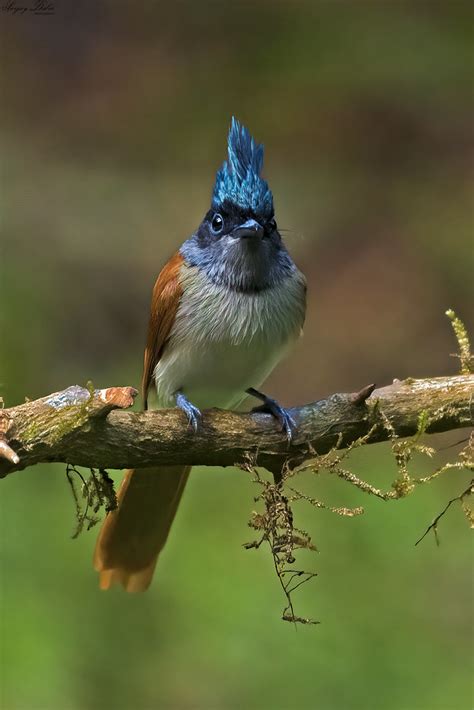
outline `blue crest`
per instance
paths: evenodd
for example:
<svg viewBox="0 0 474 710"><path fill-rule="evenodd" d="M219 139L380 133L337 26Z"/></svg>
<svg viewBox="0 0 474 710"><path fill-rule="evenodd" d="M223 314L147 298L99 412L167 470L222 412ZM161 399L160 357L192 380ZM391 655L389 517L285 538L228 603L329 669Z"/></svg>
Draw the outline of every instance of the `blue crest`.
<svg viewBox="0 0 474 710"><path fill-rule="evenodd" d="M228 158L217 173L212 200L212 208L217 209L227 200L246 210L251 210L256 214L268 218L273 215L273 199L271 191L267 183L260 175L263 163L264 146L256 143L248 130L233 117L228 137Z"/></svg>

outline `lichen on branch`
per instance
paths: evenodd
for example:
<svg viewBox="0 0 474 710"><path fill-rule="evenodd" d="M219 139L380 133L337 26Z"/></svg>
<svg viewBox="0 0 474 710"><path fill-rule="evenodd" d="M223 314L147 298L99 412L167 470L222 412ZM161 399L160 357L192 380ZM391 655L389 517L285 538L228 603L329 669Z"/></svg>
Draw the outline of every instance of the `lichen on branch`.
<svg viewBox="0 0 474 710"><path fill-rule="evenodd" d="M248 525L259 533L259 538L244 545L248 549L258 549L265 542L272 557L276 574L286 599L286 605L282 614L282 620L305 624L318 622L295 613L293 595L294 590L318 576L314 570L308 571L296 566L296 552L302 549L317 550L308 532L298 528L295 523L294 502L305 501L314 508L327 510L338 515L353 517L365 513L362 505L354 508L329 505L322 501L306 494L296 488L298 476L303 473L310 473L317 476L326 475L336 475L366 494L372 495L383 501L394 501L412 494L417 486L428 483L442 474L454 469L474 473L474 434L467 438L464 447L459 451L455 460L441 465L431 473L421 478L415 476L412 471L412 463L415 456L433 458L436 453L435 448L424 443L423 438L430 423L426 412L421 412L418 430L413 437L399 439L391 432L391 443L388 453L395 461L398 472L389 489L384 491L364 480L362 475L354 473L349 467L350 454L356 449L366 444L371 433L358 439L345 449L340 448L341 440L326 454L318 455L313 451L307 460L295 467L285 466L273 482L262 476L254 465L250 456L246 465L241 467L253 473L253 481L260 486L261 491L255 500L263 503L263 512L253 512ZM474 514L466 500L474 491L474 478L460 495L451 499L442 511L433 521L416 545L432 530L439 545L438 523L454 502L458 501L471 527L474 527Z"/></svg>

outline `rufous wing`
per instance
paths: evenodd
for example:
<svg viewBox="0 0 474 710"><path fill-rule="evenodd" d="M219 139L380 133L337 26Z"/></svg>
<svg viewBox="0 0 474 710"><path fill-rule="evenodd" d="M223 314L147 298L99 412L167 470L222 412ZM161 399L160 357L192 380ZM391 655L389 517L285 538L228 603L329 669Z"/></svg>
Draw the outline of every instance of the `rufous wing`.
<svg viewBox="0 0 474 710"><path fill-rule="evenodd" d="M142 382L142 392L145 410L147 407L147 399L149 389L152 383L154 370L160 359L167 341L170 335L182 294L179 278L180 271L184 260L182 256L178 251L168 262L159 274L153 290L147 342L144 354L144 366Z"/></svg>
<svg viewBox="0 0 474 710"><path fill-rule="evenodd" d="M118 508L109 514L105 520L97 540L94 559L95 568L100 572L100 588L107 589L115 583L120 583L128 592L139 592L147 589L151 581L158 556L165 543L189 473L190 467L169 466L127 471L118 494ZM184 258L178 253L168 262L159 275L153 290L149 328L144 358L142 389L145 410L147 407L147 394L153 380L153 374L169 339L182 293L179 277Z"/></svg>

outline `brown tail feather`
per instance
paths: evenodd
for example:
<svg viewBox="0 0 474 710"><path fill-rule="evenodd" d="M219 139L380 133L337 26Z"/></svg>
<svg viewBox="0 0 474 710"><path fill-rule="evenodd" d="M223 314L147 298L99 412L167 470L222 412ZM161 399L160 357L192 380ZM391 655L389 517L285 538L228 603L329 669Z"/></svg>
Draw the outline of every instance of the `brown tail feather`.
<svg viewBox="0 0 474 710"><path fill-rule="evenodd" d="M118 509L108 514L98 537L94 557L94 566L100 573L100 588L105 590L110 588L114 583L119 583L129 592L145 591L151 582L158 556L165 543L191 467L171 466L152 469L140 469L127 471L120 487L118 495Z"/></svg>

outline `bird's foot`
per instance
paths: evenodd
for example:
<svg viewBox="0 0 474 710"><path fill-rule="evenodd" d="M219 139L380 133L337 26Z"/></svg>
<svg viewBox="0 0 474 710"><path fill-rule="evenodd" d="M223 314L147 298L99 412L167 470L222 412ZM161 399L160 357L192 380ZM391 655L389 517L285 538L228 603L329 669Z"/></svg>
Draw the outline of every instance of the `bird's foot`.
<svg viewBox="0 0 474 710"><path fill-rule="evenodd" d="M188 400L183 393L179 392L176 395L176 406L184 412L187 416L189 425L193 428L194 432L196 432L202 417L201 411Z"/></svg>
<svg viewBox="0 0 474 710"><path fill-rule="evenodd" d="M255 397L263 402L263 404L250 410L253 412L257 412L270 413L280 424L282 429L285 433L288 440L290 443L297 429L297 424L291 415L288 410L279 405L275 400L268 397L254 388L250 388L245 391L250 395Z"/></svg>

